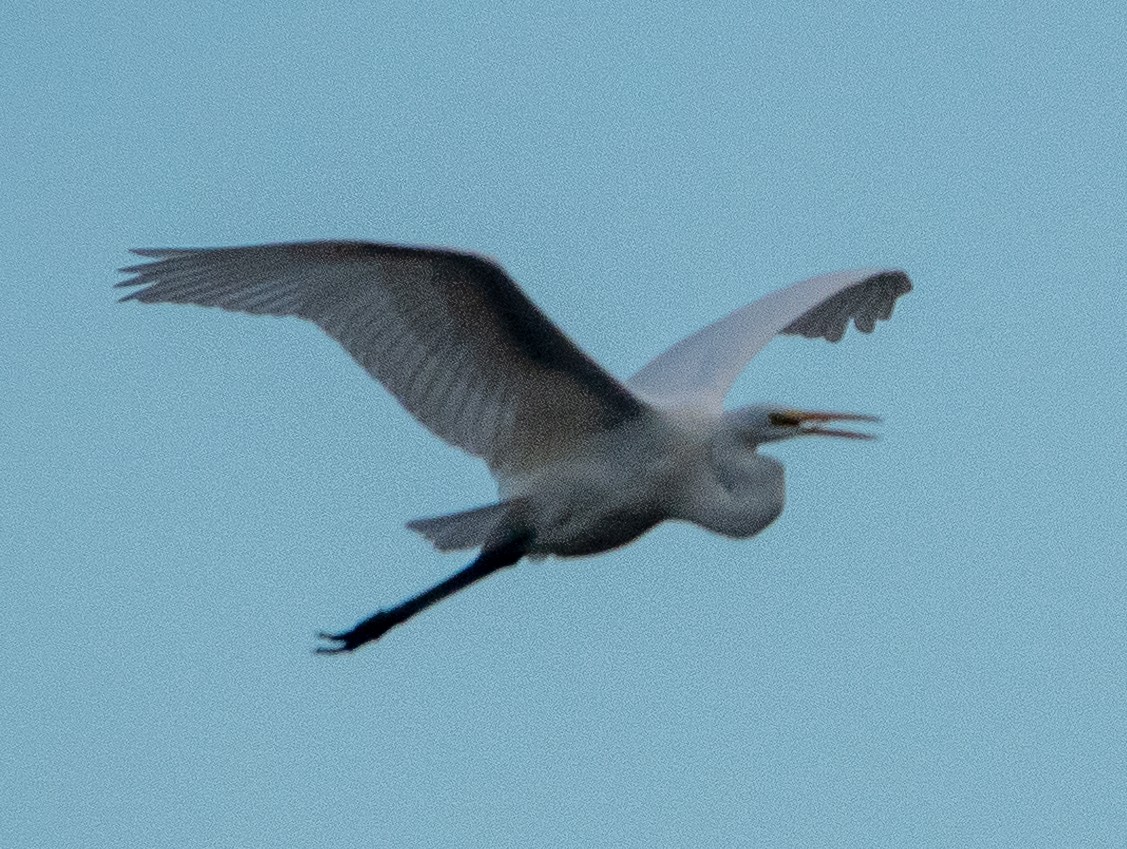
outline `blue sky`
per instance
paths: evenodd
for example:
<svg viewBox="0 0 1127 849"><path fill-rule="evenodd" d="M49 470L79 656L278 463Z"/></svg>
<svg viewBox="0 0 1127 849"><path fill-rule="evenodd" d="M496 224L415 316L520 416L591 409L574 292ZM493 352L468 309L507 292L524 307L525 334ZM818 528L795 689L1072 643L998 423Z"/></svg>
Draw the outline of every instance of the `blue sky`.
<svg viewBox="0 0 1127 849"><path fill-rule="evenodd" d="M530 846L1121 846L1127 838L1127 535L1124 530L1127 219L1127 21L1119 4L739 4L720 1L692 10L681 4L73 4L8 4L0 21L0 398L0 799L0 845L7 847ZM883 414L882 440L872 444L804 440L771 451L788 465L789 507L761 537L738 544L683 525L659 529L628 549L591 559L523 565L450 600L353 657L313 657L314 631L345 626L461 567L402 528L406 520L488 501L492 483L479 464L434 440L311 325L186 308L118 305L110 287L131 246L209 246L332 236L455 246L494 254L574 339L623 376L680 336L775 287L837 268L891 264L909 270L917 287L873 337L772 343L737 385L734 399Z"/></svg>

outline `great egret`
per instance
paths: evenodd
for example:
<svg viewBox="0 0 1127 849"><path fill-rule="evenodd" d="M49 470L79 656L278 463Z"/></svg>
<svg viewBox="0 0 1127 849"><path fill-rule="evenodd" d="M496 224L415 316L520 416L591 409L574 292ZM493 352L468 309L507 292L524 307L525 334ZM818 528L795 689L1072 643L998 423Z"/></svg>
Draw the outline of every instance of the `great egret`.
<svg viewBox="0 0 1127 849"><path fill-rule="evenodd" d="M133 251L150 261L121 269L132 276L117 285L138 287L121 300L198 304L254 314L301 317L319 325L435 435L485 460L499 485L499 500L485 507L407 523L442 551L481 548L470 565L415 597L367 618L348 631L322 635L321 653L347 652L374 640L435 602L525 557L588 555L625 545L664 520L686 520L732 538L752 537L779 516L784 504L783 466L756 451L764 443L805 435L869 438L867 434L827 427L833 421L877 421L865 415L800 411L766 404L723 410L727 390L754 355L778 333L839 341L851 320L865 334L891 315L895 300L912 289L906 273L896 270L854 270L813 278L760 298L677 343L622 383L577 348L528 298L497 262L471 253L350 241L322 241L227 248Z"/></svg>

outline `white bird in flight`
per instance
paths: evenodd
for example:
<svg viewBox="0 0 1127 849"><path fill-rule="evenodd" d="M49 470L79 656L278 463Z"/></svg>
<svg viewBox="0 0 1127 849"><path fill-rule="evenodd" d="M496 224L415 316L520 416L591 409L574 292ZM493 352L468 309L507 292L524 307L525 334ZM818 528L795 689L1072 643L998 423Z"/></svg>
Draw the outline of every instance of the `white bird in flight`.
<svg viewBox="0 0 1127 849"><path fill-rule="evenodd" d="M762 297L676 343L624 383L603 369L545 316L496 262L473 253L352 241L322 241L227 248L135 250L149 261L122 269L132 276L116 285L138 287L121 300L196 304L255 314L298 317L317 323L433 434L485 461L498 483L499 499L488 506L407 523L441 551L481 548L470 565L422 593L364 619L348 631L321 634L323 653L347 652L376 639L434 603L523 558L584 556L624 546L666 519L688 521L730 538L748 538L760 532L780 515L784 502L783 465L757 451L765 443L806 435L872 438L866 434L826 426L833 421L877 421L868 415L803 411L765 404L723 409L729 388L757 352L779 333L839 341L850 322L865 334L891 315L896 299L912 289L907 274L898 270L853 270L813 278Z"/></svg>

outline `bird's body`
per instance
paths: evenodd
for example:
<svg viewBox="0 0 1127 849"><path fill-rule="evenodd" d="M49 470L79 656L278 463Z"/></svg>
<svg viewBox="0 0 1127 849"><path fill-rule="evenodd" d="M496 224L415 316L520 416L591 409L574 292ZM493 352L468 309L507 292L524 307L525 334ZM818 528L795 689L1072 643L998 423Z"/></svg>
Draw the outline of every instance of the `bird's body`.
<svg viewBox="0 0 1127 849"><path fill-rule="evenodd" d="M671 409L653 408L643 417L592 439L567 457L522 476L500 479L500 494L510 508L506 520L514 526L528 525L535 535L528 556L584 556L623 546L665 520L688 521L731 538L748 538L763 529L782 512L784 496L783 467L776 461L759 453L732 450L733 430L730 417L709 415L691 408Z"/></svg>
<svg viewBox="0 0 1127 849"><path fill-rule="evenodd" d="M314 242L217 249L137 251L154 261L124 269L135 275L119 285L142 286L124 299L192 303L258 314L293 315L317 323L435 434L485 460L498 482L499 501L485 507L407 523L441 550L481 548L472 564L424 593L371 617L345 633L324 636L337 643L321 651L349 651L373 639L442 598L524 557L591 555L625 545L665 520L687 521L732 538L752 537L780 516L785 496L783 466L757 450L764 443L805 434L867 437L826 427L827 421L875 419L841 413L806 413L768 404L725 411L722 403L732 383L756 352L778 333L839 340L850 320L865 333L891 314L894 301L912 287L902 271L865 270L816 277L763 297L672 346L624 383L605 372L545 317L496 263L469 253L354 242Z"/></svg>

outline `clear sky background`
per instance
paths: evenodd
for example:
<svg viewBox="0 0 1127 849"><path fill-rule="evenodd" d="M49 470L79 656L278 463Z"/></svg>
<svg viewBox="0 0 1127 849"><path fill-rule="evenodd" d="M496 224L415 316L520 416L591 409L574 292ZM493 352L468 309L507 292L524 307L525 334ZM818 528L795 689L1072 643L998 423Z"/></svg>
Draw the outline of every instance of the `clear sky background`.
<svg viewBox="0 0 1127 849"><path fill-rule="evenodd" d="M409 3L5 4L0 24L0 847L681 846L1123 846L1127 840L1127 390L1127 19L1122 4L735 3ZM621 376L685 333L776 287L841 267L900 265L917 284L891 322L838 344L779 339L752 365L732 399L884 414L878 443L802 439L770 451L788 465L789 507L760 538L735 543L687 526L663 527L627 549L597 558L523 565L452 599L352 657L314 657L315 631L342 628L461 567L402 527L408 519L488 502L494 489L480 464L434 440L312 325L197 309L116 304L112 286L131 246L215 246L330 236L456 246L494 254L571 336Z"/></svg>

